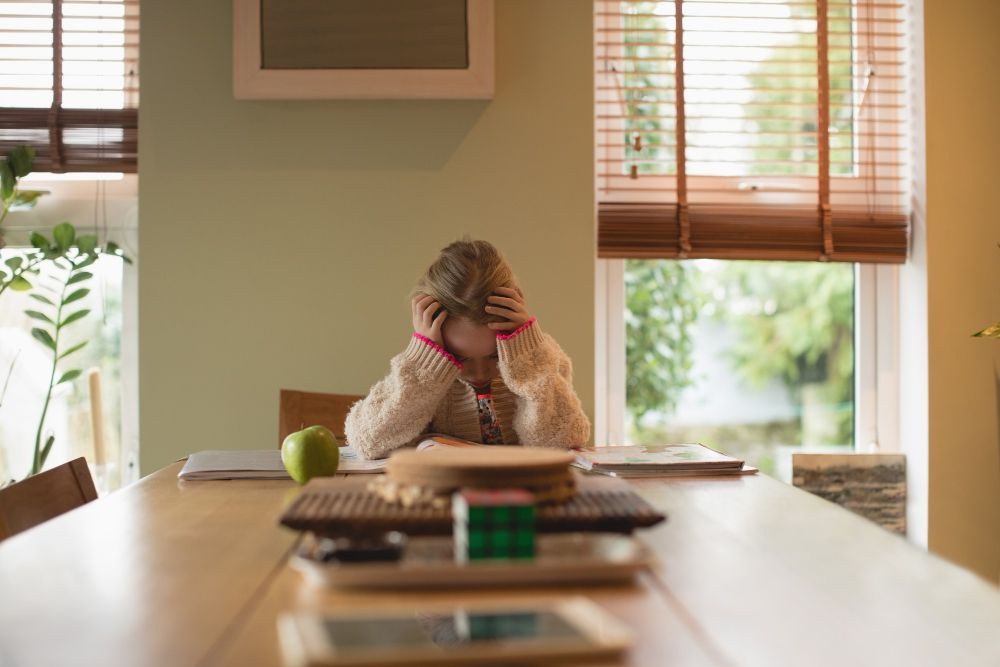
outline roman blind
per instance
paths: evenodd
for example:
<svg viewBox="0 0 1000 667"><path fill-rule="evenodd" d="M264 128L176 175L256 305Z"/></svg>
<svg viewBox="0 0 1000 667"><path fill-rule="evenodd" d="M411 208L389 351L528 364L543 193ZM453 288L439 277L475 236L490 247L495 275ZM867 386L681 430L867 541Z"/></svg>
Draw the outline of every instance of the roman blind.
<svg viewBox="0 0 1000 667"><path fill-rule="evenodd" d="M54 0L50 2L28 1L0 2L0 154L7 154L14 145L31 144L37 149L34 170L60 172L137 172L139 0Z"/></svg>
<svg viewBox="0 0 1000 667"><path fill-rule="evenodd" d="M900 263L907 255L909 219L904 5L890 0L677 0L669 2L597 0L595 16L598 257L823 260Z"/></svg>

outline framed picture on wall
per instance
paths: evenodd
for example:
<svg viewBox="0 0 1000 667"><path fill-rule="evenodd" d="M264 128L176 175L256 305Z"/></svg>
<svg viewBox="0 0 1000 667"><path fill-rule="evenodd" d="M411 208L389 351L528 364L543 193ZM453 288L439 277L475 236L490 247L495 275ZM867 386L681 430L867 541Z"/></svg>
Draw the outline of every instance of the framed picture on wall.
<svg viewBox="0 0 1000 667"><path fill-rule="evenodd" d="M236 99L492 99L494 87L494 0L234 0L234 92Z"/></svg>

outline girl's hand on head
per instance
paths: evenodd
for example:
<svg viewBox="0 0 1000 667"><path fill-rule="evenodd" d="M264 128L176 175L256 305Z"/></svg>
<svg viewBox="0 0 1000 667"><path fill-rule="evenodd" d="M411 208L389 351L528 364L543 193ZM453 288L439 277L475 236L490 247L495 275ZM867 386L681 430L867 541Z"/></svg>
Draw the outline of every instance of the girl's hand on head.
<svg viewBox="0 0 1000 667"><path fill-rule="evenodd" d="M412 320L414 331L443 347L444 343L441 328L448 314L432 296L417 294L411 301Z"/></svg>
<svg viewBox="0 0 1000 667"><path fill-rule="evenodd" d="M485 311L492 315L496 315L506 318L507 322L496 322L488 323L488 328L499 331L513 331L531 319L525 304L523 295L519 289L499 287L495 294L488 297L488 303L485 307Z"/></svg>

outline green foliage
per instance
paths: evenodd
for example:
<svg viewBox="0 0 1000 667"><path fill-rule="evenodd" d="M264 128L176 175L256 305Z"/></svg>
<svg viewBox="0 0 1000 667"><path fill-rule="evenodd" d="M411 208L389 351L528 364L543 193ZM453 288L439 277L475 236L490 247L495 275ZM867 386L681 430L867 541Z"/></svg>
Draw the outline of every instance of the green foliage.
<svg viewBox="0 0 1000 667"><path fill-rule="evenodd" d="M790 386L808 382L824 382L840 370L853 368L853 264L758 262L727 262L714 278L715 285L724 289L721 317L737 327L741 333L740 340L734 348L734 358L750 382L760 387L775 376Z"/></svg>
<svg viewBox="0 0 1000 667"><path fill-rule="evenodd" d="M132 263L113 242L108 242L103 248L99 247L95 235L77 235L75 228L70 223L62 222L54 228L52 241L39 232L33 232L30 239L33 247L9 258L0 267L0 296L8 289L16 291L28 291L33 289L43 267L48 264L58 265L72 257L89 257L96 261L97 256L103 253L121 257L126 263ZM35 299L48 305L54 305L42 292L30 295ZM83 272L74 276L76 283L93 276L90 273Z"/></svg>
<svg viewBox="0 0 1000 667"><path fill-rule="evenodd" d="M24 311L26 315L39 324L31 330L32 337L52 353L52 364L48 386L35 438L31 475L40 473L56 439L51 435L42 442L42 434L53 390L56 386L76 380L83 372L79 369L64 370L57 379L56 375L60 362L86 346L88 341L79 342L66 349L61 349L64 330L87 317L91 310L66 308L89 295L90 289L84 286L95 275L86 269L95 263L102 253L119 257L128 263L132 262L114 242L108 242L101 248L95 235L79 235L72 224L64 222L54 226L51 240L38 231L30 235L31 247L8 258L0 268L0 297L8 289L33 292L28 296L41 305ZM0 164L1 224L13 205L33 205L44 192L17 190L17 180L30 173L35 149L17 146ZM9 370L0 399L5 394L10 377ZM3 247L2 229L0 229L0 247Z"/></svg>
<svg viewBox="0 0 1000 667"><path fill-rule="evenodd" d="M125 262L132 263L114 242L108 242L102 250L95 235L78 235L74 226L67 222L62 222L53 229L51 240L39 232L33 232L30 236L31 249L9 258L0 267L0 296L8 289L16 291L30 291L34 286L34 280L39 275L42 265L48 262L55 264L64 261L70 256L92 257L96 262L96 255L102 252L122 257ZM34 154L34 148L19 145L0 164L0 175L3 181L3 197L0 212L0 224L10 211L10 207L20 201L36 201L45 191L21 191L16 188L17 180L30 173ZM44 296L32 294L33 298L52 305ZM0 248L3 247L2 229L0 229ZM86 278L77 275L78 282Z"/></svg>
<svg viewBox="0 0 1000 667"><path fill-rule="evenodd" d="M626 325L626 402L636 428L644 415L653 410L668 412L675 410L681 392L691 384L693 341L690 335L690 327L697 319L699 299L691 283L690 269L682 262L665 260L655 261L627 260L625 275Z"/></svg>
<svg viewBox="0 0 1000 667"><path fill-rule="evenodd" d="M18 181L30 173L35 154L35 148L28 146L18 146L13 149L10 154L0 161L0 225L1 225L12 208L32 208L39 198L47 192L43 191L25 190L18 189ZM0 249L4 247L3 230L0 226Z"/></svg>
<svg viewBox="0 0 1000 667"><path fill-rule="evenodd" d="M89 279L79 277L86 272L82 270L96 261L96 254L76 253L70 256L64 256L62 262L53 264L54 270L51 277L59 279L57 283L41 282L38 288L47 293L43 310L29 310L24 313L42 324L32 329L31 335L52 352L52 365L45 399L36 434L31 475L37 474L42 468L54 442L54 435L42 442L42 434L53 389L60 384L73 381L81 375L81 369L64 370L56 380L57 370L61 361L86 345L86 340L60 352L60 343L64 341L66 328L85 317L90 311L86 309L72 311L66 307L89 294L89 288L78 288L70 293L70 288ZM64 229L58 242L63 246L72 242L71 230Z"/></svg>
<svg viewBox="0 0 1000 667"><path fill-rule="evenodd" d="M732 361L748 382L759 387L775 378L784 383L799 400L803 385L822 384L822 398L832 404L845 404L853 401L854 363L854 266L849 264L760 262L726 262L713 276L707 291L716 295L718 317L739 331L738 340L731 349ZM838 418L836 442L850 442L853 430L853 414L845 409Z"/></svg>
<svg viewBox="0 0 1000 667"><path fill-rule="evenodd" d="M737 432L722 432L726 427L706 427L695 433L666 427L640 427L640 419L649 411L668 413L675 410L682 391L693 383L691 373L694 341L690 332L700 312L711 313L737 335L729 350L729 360L749 385L760 387L776 380L786 385L795 401L801 402L806 387L826 405L835 405L830 432L813 435L837 444L851 441L853 433L854 325L854 266L845 264L732 261L712 263L712 269L677 261L630 261L626 263L627 406L633 422L636 442L701 439L711 442L725 441L728 447L762 446L802 441L802 423L769 426L767 443L749 425L741 425Z"/></svg>

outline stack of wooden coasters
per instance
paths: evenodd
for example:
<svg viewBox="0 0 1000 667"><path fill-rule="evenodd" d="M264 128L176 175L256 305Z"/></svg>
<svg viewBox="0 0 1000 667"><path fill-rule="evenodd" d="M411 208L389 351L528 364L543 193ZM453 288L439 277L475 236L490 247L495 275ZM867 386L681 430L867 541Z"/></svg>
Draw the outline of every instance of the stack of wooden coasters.
<svg viewBox="0 0 1000 667"><path fill-rule="evenodd" d="M450 505L452 493L461 488L476 489L524 489L533 494L536 504L562 503L572 498L575 492L575 480L570 467L575 455L568 451L531 448L516 446L490 446L478 448L438 448L421 452L410 450L397 451L391 457L386 468L386 474L371 482L369 488L387 502L408 507L444 507Z"/></svg>

